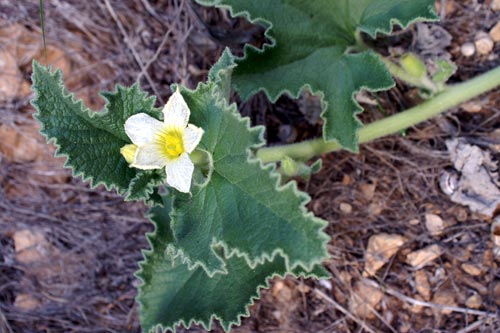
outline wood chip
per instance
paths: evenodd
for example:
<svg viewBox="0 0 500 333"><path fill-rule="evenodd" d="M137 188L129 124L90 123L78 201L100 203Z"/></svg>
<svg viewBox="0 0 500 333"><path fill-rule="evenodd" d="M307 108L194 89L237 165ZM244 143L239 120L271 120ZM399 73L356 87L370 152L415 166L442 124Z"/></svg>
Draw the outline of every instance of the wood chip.
<svg viewBox="0 0 500 333"><path fill-rule="evenodd" d="M489 34L493 41L496 42L500 42L500 21L498 21L496 25L490 30Z"/></svg>
<svg viewBox="0 0 500 333"><path fill-rule="evenodd" d="M382 299L384 294L379 288L367 284L362 282L356 282L353 288L353 291L350 296L349 303L349 310L357 316L361 318L367 319L371 319L375 318L375 314L374 314L372 309L375 309Z"/></svg>
<svg viewBox="0 0 500 333"><path fill-rule="evenodd" d="M457 306L456 300L455 299L455 295L452 291L448 290L439 290L434 296L432 302L437 304L449 306ZM437 311L444 315L448 315L454 312L450 309L436 309L436 311Z"/></svg>
<svg viewBox="0 0 500 333"><path fill-rule="evenodd" d="M435 244L426 247L420 250L409 253L406 258L408 263L413 267L417 269L421 268L431 263L440 256L443 252L442 248L439 245Z"/></svg>
<svg viewBox="0 0 500 333"><path fill-rule="evenodd" d="M400 235L381 233L370 237L364 258L365 260L365 269L364 276L372 276L386 263L387 263L392 256L397 253L401 246L406 242L406 238Z"/></svg>
<svg viewBox="0 0 500 333"><path fill-rule="evenodd" d="M417 290L417 291L422 297L425 301L429 301L431 298L431 287L425 271L421 270L419 270L415 272L415 286Z"/></svg>
<svg viewBox="0 0 500 333"><path fill-rule="evenodd" d="M48 253L50 250L50 245L45 238L44 234L39 231L35 231L27 229L23 229L14 233L13 237L16 254L16 259L20 262L28 264L37 262L47 257Z"/></svg>
<svg viewBox="0 0 500 333"><path fill-rule="evenodd" d="M472 276L479 276L482 274L482 270L476 266L468 263L463 263L461 266L462 270L464 271L468 274Z"/></svg>

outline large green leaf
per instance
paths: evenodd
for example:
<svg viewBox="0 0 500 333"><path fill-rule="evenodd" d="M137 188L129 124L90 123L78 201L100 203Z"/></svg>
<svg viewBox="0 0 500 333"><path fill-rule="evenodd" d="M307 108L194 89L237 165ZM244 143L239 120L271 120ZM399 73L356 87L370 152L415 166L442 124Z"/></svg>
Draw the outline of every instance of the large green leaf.
<svg viewBox="0 0 500 333"><path fill-rule="evenodd" d="M244 259L234 255L225 259L227 266L227 274L221 274L211 277L200 267L190 270L187 265L170 255L167 248L174 240L170 226L169 212L172 204L168 197L164 197L164 208L153 208L150 212L150 218L155 226L155 232L147 235L152 250L143 252L145 260L140 264L140 271L136 274L142 281L137 299L141 306L140 311L141 322L143 330L147 332L151 331L158 327L175 331L175 326L181 323L188 327L193 323L199 323L209 330L214 318L218 319L225 330L229 330L231 325L240 323L241 316L248 316L248 307L259 296L258 291L260 287L267 287L268 279L276 275L283 276L287 273L285 261L281 256L276 256L272 262L267 261L253 268L249 267ZM297 271L293 275L324 277L329 275L321 266L316 266L313 274ZM222 250L218 249L220 255L224 257Z"/></svg>
<svg viewBox="0 0 500 333"><path fill-rule="evenodd" d="M281 186L279 176L272 165L263 167L260 162L252 156L250 149L262 145L261 128L250 128L248 119L241 119L234 105L228 106L226 101L218 98L221 86L209 80L209 84L200 84L195 91L181 89L183 96L191 110L191 123L203 128L205 132L199 147L212 155L213 167L210 180L205 186L194 189L192 194L175 193L172 227L175 239L175 249L190 267L202 266L211 277L213 274L228 271L224 261L214 248L220 246L225 247L228 257L234 252L246 259L249 265L254 266L279 254L286 258L287 270L300 266L308 270L314 265L321 262L327 258L326 244L329 238L322 230L327 223L306 212L304 206L310 198L306 194L298 191L294 182Z"/></svg>
<svg viewBox="0 0 500 333"><path fill-rule="evenodd" d="M47 68L33 61L33 84L32 88L36 94L33 104L38 111L35 117L41 124L41 133L45 135L48 141L54 140L57 147L57 156L63 156L67 158L66 165L71 167L75 176L81 175L84 180L90 179L92 187L103 183L108 189L116 188L120 194L127 192L132 182L134 187L130 191L131 198L149 200L153 191L144 179L152 175L157 181L158 175L154 173L131 168L120 153L120 148L130 142L124 130L124 124L127 119L134 114L143 112L157 118L162 117L160 110L154 108L155 99L142 92L137 84L129 88L118 86L115 92L101 93L107 102L105 111L96 113L86 109L81 101L76 101L72 95L64 87L60 70L53 73Z"/></svg>
<svg viewBox="0 0 500 333"><path fill-rule="evenodd" d="M320 93L324 99L324 140L338 140L346 149L357 150L357 129L360 124L355 115L362 110L353 97L354 93L361 89L376 91L391 88L393 82L386 68L377 55L369 51L355 53L359 47L356 36L360 30L374 37L378 32L391 33L393 22L405 27L415 20L436 19L433 0L261 0L257 1L239 0L197 0L202 4L229 8L234 16L244 15L254 22L260 23L268 28L266 35L271 39L271 44L266 45L260 50L250 46L245 48L245 57L237 61L238 65L233 74L233 85L245 100L261 89L274 101L286 91L297 98L303 88L307 87L315 93Z"/></svg>

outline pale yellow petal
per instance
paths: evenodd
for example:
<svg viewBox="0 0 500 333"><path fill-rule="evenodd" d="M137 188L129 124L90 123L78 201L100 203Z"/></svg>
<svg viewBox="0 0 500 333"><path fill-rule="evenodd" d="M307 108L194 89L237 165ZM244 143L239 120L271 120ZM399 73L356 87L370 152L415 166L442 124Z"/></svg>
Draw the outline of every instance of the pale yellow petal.
<svg viewBox="0 0 500 333"><path fill-rule="evenodd" d="M204 131L203 129L191 124L189 124L185 130L183 135L184 149L189 153L191 153L198 145L203 135Z"/></svg>
<svg viewBox="0 0 500 333"><path fill-rule="evenodd" d="M169 162L162 154L161 150L159 146L155 144L147 144L149 145L139 146L137 149L134 160L133 164L130 166L140 169L148 170L149 169L158 169L163 167Z"/></svg>
<svg viewBox="0 0 500 333"><path fill-rule="evenodd" d="M190 111L178 88L175 93L171 96L164 108L163 107L164 121L165 125L169 127L184 128L187 126L190 115Z"/></svg>
<svg viewBox="0 0 500 333"><path fill-rule="evenodd" d="M154 141L155 135L161 131L164 126L162 122L144 113L139 113L128 118L125 124L125 131L128 136L133 143L139 146L152 143Z"/></svg>
<svg viewBox="0 0 500 333"><path fill-rule="evenodd" d="M181 192L188 193L190 190L192 177L194 169L194 166L187 153L184 153L177 159L168 163L166 166L167 184Z"/></svg>
<svg viewBox="0 0 500 333"><path fill-rule="evenodd" d="M133 163L135 155L137 151L138 146L134 144L126 144L128 145L124 145L120 150L121 155L122 155L127 162L129 164Z"/></svg>

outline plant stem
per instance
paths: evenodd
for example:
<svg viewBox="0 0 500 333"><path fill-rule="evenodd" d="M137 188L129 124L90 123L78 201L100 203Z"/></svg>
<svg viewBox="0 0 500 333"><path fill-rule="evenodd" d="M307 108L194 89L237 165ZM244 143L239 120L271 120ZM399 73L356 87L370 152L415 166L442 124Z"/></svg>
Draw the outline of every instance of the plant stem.
<svg viewBox="0 0 500 333"><path fill-rule="evenodd" d="M365 143L387 135L393 134L415 125L464 102L499 86L500 84L500 67L498 67L473 79L453 86L449 86L446 90L427 101L410 109L362 127L358 132L359 139L359 143ZM286 156L293 159L300 160L308 160L315 156L339 150L343 148L336 142L326 142L322 139L316 139L288 145L272 147L265 147L257 150L256 155L259 158L265 163L276 162L281 160Z"/></svg>

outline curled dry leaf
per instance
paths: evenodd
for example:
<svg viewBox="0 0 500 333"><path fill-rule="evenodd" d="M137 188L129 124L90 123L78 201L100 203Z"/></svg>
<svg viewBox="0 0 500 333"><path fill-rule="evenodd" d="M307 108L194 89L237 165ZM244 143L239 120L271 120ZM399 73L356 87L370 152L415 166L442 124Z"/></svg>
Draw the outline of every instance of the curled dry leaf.
<svg viewBox="0 0 500 333"><path fill-rule="evenodd" d="M447 147L450 154L450 158L456 170L461 174L455 191L452 191L450 198L453 202L468 206L473 211L491 217L500 205L500 189L497 184L498 174L496 163L494 163L488 151L483 150L477 146L469 144L465 139L453 139L446 142Z"/></svg>

